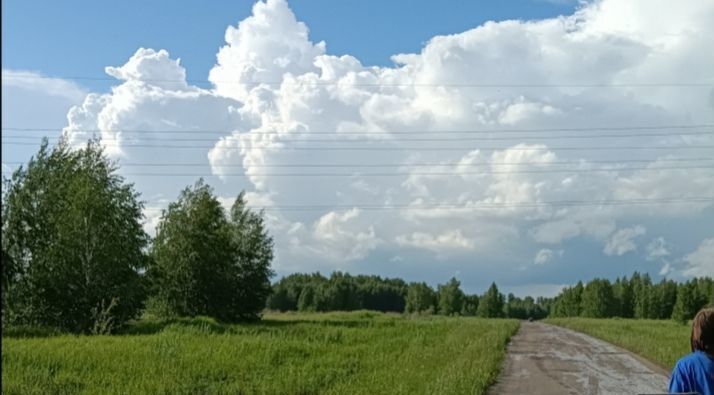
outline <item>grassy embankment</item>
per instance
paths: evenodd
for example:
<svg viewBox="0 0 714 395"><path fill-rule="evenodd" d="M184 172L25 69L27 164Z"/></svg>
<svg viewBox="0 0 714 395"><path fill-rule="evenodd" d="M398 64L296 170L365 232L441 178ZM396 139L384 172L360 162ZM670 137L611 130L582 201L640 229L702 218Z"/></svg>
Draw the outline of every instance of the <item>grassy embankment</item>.
<svg viewBox="0 0 714 395"><path fill-rule="evenodd" d="M509 338L516 331L518 324L515 320L491 320L472 318L412 317L364 312L322 314L270 314L260 323L227 325L203 318L165 322L144 320L133 325L124 335L102 336L59 335L46 337L4 337L2 351L2 390L3 394L54 393L252 393L301 394L322 393L405 394L436 393L443 394L482 393L497 377Z"/></svg>
<svg viewBox="0 0 714 395"><path fill-rule="evenodd" d="M690 352L689 343L691 326L680 324L667 320L604 319L568 318L559 318L557 319L547 319L546 322L579 331L593 336L617 345L644 357L668 370L672 369L678 359Z"/></svg>

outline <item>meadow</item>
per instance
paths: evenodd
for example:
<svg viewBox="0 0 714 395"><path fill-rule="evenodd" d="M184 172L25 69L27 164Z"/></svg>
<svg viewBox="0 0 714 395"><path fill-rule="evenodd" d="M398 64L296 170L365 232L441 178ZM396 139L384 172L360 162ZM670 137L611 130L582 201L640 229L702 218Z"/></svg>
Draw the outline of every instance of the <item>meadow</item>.
<svg viewBox="0 0 714 395"><path fill-rule="evenodd" d="M168 321L144 319L131 325L123 334L107 336L41 335L19 332L3 337L2 358L2 390L3 394L54 393L63 394L86 393L169 393L312 394L316 393L335 394L437 394L483 393L497 378L509 339L518 328L517 320L438 317L413 317L406 315L364 312L305 314L267 314L261 322L245 324L222 324L208 318L181 319Z"/></svg>
<svg viewBox="0 0 714 395"><path fill-rule="evenodd" d="M614 344L631 351L661 366L667 370L671 370L678 359L690 352L689 344L691 327L687 324L680 324L670 320L614 319L560 318L545 319L545 322L561 326L585 333Z"/></svg>

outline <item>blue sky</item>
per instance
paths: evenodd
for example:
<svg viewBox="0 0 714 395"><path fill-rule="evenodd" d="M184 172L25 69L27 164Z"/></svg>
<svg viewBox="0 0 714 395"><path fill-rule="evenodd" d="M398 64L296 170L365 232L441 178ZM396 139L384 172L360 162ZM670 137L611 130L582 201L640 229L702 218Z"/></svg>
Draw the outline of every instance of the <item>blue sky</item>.
<svg viewBox="0 0 714 395"><path fill-rule="evenodd" d="M126 1L120 3L3 1L2 152L4 175L33 155L39 135L55 140L62 129L71 143L79 145L95 133L146 202L146 231L153 233L163 207L200 175L206 178L226 205L244 189L252 206L266 208L266 218L276 243L275 269L280 276L298 271L372 273L437 284L457 275L467 292L481 292L494 280L506 291L550 296L566 285L596 277L616 278L636 270L679 280L714 273L714 156L714 54L710 50L714 5L708 0L693 0L686 8L664 0L601 0L583 3L563 1L452 1L447 8L435 1L299 1L271 0L198 2ZM320 205L316 210L286 210L290 206ZM8 128L47 128L51 130L12 130ZM67 77L99 77L97 81Z"/></svg>
<svg viewBox="0 0 714 395"><path fill-rule="evenodd" d="M109 3L100 1L72 0L58 2L31 0L10 0L3 2L2 22L3 36L2 68L38 71L50 76L83 76L104 77L103 68L108 65L120 65L139 47L162 48L183 61L189 79L205 80L209 70L215 63L215 51L224 43L223 36L226 27L250 15L252 2L243 0L184 1L179 8L166 1L147 1L131 0ZM311 40L327 41L330 54L353 54L366 65L392 65L391 56L398 53L418 52L426 41L436 35L457 33L477 26L489 20L521 19L536 19L572 13L576 2L554 2L521 0L509 1L452 1L446 7L440 2L424 0L409 1L408 6L402 1L358 1L302 0L290 4L297 17L309 26ZM109 83L82 81L83 85L95 89L106 89Z"/></svg>

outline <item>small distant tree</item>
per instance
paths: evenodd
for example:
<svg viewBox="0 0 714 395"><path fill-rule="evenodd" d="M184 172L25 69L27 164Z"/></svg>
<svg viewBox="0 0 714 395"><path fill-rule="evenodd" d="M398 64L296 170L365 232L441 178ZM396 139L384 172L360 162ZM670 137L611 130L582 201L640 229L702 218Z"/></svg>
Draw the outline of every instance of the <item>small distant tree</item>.
<svg viewBox="0 0 714 395"><path fill-rule="evenodd" d="M464 295L464 301L461 314L465 316L476 316L478 308L479 303L479 299L478 295Z"/></svg>
<svg viewBox="0 0 714 395"><path fill-rule="evenodd" d="M495 281L480 299L478 309L478 316L487 318L504 317L504 295L500 293L495 283Z"/></svg>
<svg viewBox="0 0 714 395"><path fill-rule="evenodd" d="M678 287L676 282L671 280L663 280L657 286L658 301L657 308L657 319L667 319L672 316L674 305L676 301Z"/></svg>
<svg viewBox="0 0 714 395"><path fill-rule="evenodd" d="M633 292L632 283L625 276L621 281L619 278L613 286L613 291L616 302L616 310L615 315L624 318L633 318L633 300L634 296Z"/></svg>
<svg viewBox="0 0 714 395"><path fill-rule="evenodd" d="M444 315L451 315L460 314L462 310L464 298L464 295L460 288L460 282L454 278L451 278L451 280L445 284L438 286L438 313Z"/></svg>
<svg viewBox="0 0 714 395"><path fill-rule="evenodd" d="M600 279L594 279L585 286L582 296L582 310L581 314L586 317L599 318L612 317L615 309L615 301L611 284L608 280Z"/></svg>
<svg viewBox="0 0 714 395"><path fill-rule="evenodd" d="M408 286L405 310L409 313L413 313L434 312L437 302L437 296L433 289L423 282L419 283L412 283Z"/></svg>
<svg viewBox="0 0 714 395"><path fill-rule="evenodd" d="M573 287L565 288L562 292L556 299L554 303L554 316L561 317L573 317L581 315L582 307L581 303L584 286L580 281Z"/></svg>
<svg viewBox="0 0 714 395"><path fill-rule="evenodd" d="M693 318L698 310L695 285L691 282L687 282L679 285L677 292L677 296L675 304L673 308L672 319L678 322L684 323Z"/></svg>
<svg viewBox="0 0 714 395"><path fill-rule="evenodd" d="M649 274L644 273L634 287L634 318L652 318L653 314L653 310L656 310L656 306L652 306L653 298L652 294L653 292L653 286Z"/></svg>
<svg viewBox="0 0 714 395"><path fill-rule="evenodd" d="M313 312L317 310L316 302L315 289L312 287L308 287L303 289L299 297L297 307L298 311L305 312Z"/></svg>

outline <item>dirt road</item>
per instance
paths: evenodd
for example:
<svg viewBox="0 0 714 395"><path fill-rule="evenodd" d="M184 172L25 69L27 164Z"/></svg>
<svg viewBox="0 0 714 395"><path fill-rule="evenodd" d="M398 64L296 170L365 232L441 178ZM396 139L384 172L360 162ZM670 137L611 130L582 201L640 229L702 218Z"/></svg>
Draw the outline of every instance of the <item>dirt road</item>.
<svg viewBox="0 0 714 395"><path fill-rule="evenodd" d="M666 393L668 381L666 371L613 345L574 331L542 323L530 322L523 322L518 332L511 341L503 370L496 384L489 393L493 395L512 394L647 394Z"/></svg>

